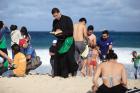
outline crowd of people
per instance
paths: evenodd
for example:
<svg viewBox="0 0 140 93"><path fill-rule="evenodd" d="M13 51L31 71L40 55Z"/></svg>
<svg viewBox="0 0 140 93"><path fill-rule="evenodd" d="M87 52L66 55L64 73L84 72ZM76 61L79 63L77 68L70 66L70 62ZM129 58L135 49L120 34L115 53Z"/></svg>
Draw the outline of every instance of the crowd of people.
<svg viewBox="0 0 140 93"><path fill-rule="evenodd" d="M124 65L120 63L117 62L117 54L113 51L112 40L111 38L108 30L104 30L102 33L101 37L97 40L96 37L93 32L94 32L94 26L90 24L87 28L86 25L87 21L86 18L80 18L78 23L74 24L73 23L70 17L61 14L60 10L57 8L53 8L52 10L52 14L54 18L52 32L49 32L53 35L56 36L57 40L53 41L53 45L51 46L49 52L50 50L52 68L53 69L52 74L55 78L55 76L60 76L65 78L69 76L70 74L74 77L79 69L81 73L81 75L86 76L93 76L94 78L94 82L93 80L94 86L92 87L94 93L125 93L127 84L127 77ZM100 76L103 80L103 84L99 88L97 81ZM137 64L140 64L140 58L139 60L135 53L133 56L134 57L132 61L135 63L136 59L138 61ZM137 79L137 74L139 70L139 66L135 66L136 69L135 76Z"/></svg>
<svg viewBox="0 0 140 93"><path fill-rule="evenodd" d="M80 71L82 76L90 76L94 77L93 84L94 82L93 91L95 93L125 93L127 84L127 77L126 73L125 68L122 64L117 62L117 54L113 51L112 40L108 31L109 30L104 30L101 36L98 40L94 34L94 26L90 24L87 28L86 26L87 22L86 18L81 18L78 20L80 21L75 24L73 24L72 19L69 17L61 14L60 10L57 8L53 8L52 10L52 14L54 18L53 23L52 31L50 33L58 39L53 41L51 48L50 46L49 53L51 57L50 60L51 67L52 65L52 69L51 73L53 77L58 76L66 78L70 75L72 76L76 76L78 71ZM36 54L35 50L32 46L31 41L31 37L28 32L26 27L24 26L19 30L17 26L16 25L12 25L10 26L10 30L4 25L3 21L0 21L0 75L4 77L9 77L14 76L19 77L24 76L27 74L29 74L30 70L33 70L40 66L42 62L41 63L40 57ZM138 56L136 51L135 51L131 54L133 55L132 62L134 62L135 70L136 68L135 75L136 80L139 77L136 75L140 74L140 56ZM12 57L11 59L8 55L6 41L5 34L10 32L11 40ZM98 81L99 76L103 79L103 84L99 88L97 80Z"/></svg>
<svg viewBox="0 0 140 93"><path fill-rule="evenodd" d="M52 14L54 18L53 24L53 28L51 34L53 34L57 39L54 45L54 41L53 44L50 48L51 61L50 59L53 71L52 75L55 76L57 76L68 77L70 73L73 76L75 76L77 72L77 71L81 70L80 71L83 76L89 75L87 76L93 76L93 71L96 72L97 65L98 65L100 59L102 62L106 61L106 56L109 52L109 50L112 50L112 40L109 36L109 32L106 30L105 29L102 33L101 39L100 37L99 40L96 40L96 37L93 32L94 32L94 27L93 25L89 25L87 28L86 25L87 21L86 18L80 18L78 23L73 24L73 23L70 17L66 16L61 14L60 10L57 8L53 8L52 10Z"/></svg>
<svg viewBox="0 0 140 93"><path fill-rule="evenodd" d="M28 32L26 27L23 26L19 31L18 28L16 25L11 25L10 27L10 31L9 29L4 23L3 21L0 21L0 76L6 77L17 76L17 77L22 76L26 76L24 75L29 74L30 70L33 70L40 66L42 62L41 61L39 56L37 56L35 50L32 46L30 42L31 40L31 38ZM6 38L6 34L7 34L10 33L11 41L12 58L11 58L8 56Z"/></svg>

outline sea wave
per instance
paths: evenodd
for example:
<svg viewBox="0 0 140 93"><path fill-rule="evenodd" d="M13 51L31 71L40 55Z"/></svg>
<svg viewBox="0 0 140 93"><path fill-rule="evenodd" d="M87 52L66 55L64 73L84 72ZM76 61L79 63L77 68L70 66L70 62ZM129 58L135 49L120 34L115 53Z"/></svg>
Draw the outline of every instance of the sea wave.
<svg viewBox="0 0 140 93"><path fill-rule="evenodd" d="M131 52L135 50L136 51L139 53L140 53L140 48L132 48L126 47L124 48L117 47L113 48L115 52L118 56L118 62L124 64L126 68L129 75L128 77L130 78L134 78L134 70L133 63L131 61L132 57ZM35 70L35 72L45 74L45 73L49 73L50 75L51 71L50 60L49 50L48 48L46 49L36 49L36 52L38 56L40 56L42 63L42 64L39 68ZM12 54L10 49L8 49L9 56L12 57Z"/></svg>

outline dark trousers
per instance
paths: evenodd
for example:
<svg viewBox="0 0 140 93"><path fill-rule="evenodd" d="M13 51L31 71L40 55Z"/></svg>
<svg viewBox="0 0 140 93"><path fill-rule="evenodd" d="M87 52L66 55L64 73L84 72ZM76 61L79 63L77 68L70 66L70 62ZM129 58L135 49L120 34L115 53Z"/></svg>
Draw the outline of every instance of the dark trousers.
<svg viewBox="0 0 140 93"><path fill-rule="evenodd" d="M66 78L67 78L70 73L73 75L77 72L78 67L78 63L77 65L74 55L75 51L74 42L73 44L67 53L63 54L56 53L54 63L54 76L60 76Z"/></svg>
<svg viewBox="0 0 140 93"><path fill-rule="evenodd" d="M51 73L53 77L54 75L54 59L50 59L50 63L52 68Z"/></svg>

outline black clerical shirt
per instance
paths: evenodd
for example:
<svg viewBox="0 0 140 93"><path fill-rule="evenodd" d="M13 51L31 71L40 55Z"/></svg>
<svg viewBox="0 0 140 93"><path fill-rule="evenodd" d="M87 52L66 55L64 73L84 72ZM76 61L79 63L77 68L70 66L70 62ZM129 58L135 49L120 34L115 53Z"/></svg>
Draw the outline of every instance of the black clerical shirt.
<svg viewBox="0 0 140 93"><path fill-rule="evenodd" d="M53 27L52 31L56 31L58 29L62 30L62 34L58 36L55 36L59 39L65 39L66 37L73 36L73 23L70 17L63 15L62 14L60 20L55 19L53 22Z"/></svg>

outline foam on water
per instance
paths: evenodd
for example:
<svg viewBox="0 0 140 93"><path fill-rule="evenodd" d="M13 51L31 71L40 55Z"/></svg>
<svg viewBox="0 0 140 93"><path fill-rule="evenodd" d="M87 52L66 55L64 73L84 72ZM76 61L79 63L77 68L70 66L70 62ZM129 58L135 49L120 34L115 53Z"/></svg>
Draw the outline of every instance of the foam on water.
<svg viewBox="0 0 140 93"><path fill-rule="evenodd" d="M114 48L115 53L117 53L118 57L118 62L119 62L125 65L128 73L129 73L129 78L133 78L133 71L134 73L133 62L132 64L131 59L132 57L131 52L135 50L136 51L139 53L140 53L140 49L138 48ZM39 73L50 73L51 71L50 60L49 49L36 49L36 52L38 56L40 56L42 63L42 64L38 69L34 70ZM12 56L11 51L12 50L8 50L9 56L11 57Z"/></svg>
<svg viewBox="0 0 140 93"><path fill-rule="evenodd" d="M132 64L131 59L132 57L131 52L135 50L136 51L139 53L140 53L140 49L138 48L114 48L115 53L117 53L118 57L118 62L125 64ZM43 61L42 65L48 65L49 67L50 63L50 60L49 49L36 49L36 51L37 55L41 57L42 63ZM11 50L8 50L8 51L10 58L12 54L11 55Z"/></svg>
<svg viewBox="0 0 140 93"><path fill-rule="evenodd" d="M133 50L134 52L134 50L138 52L139 54L140 52L140 48L114 48L115 53L118 55L118 62L125 64L132 64L131 59L132 59L132 55L131 54Z"/></svg>

